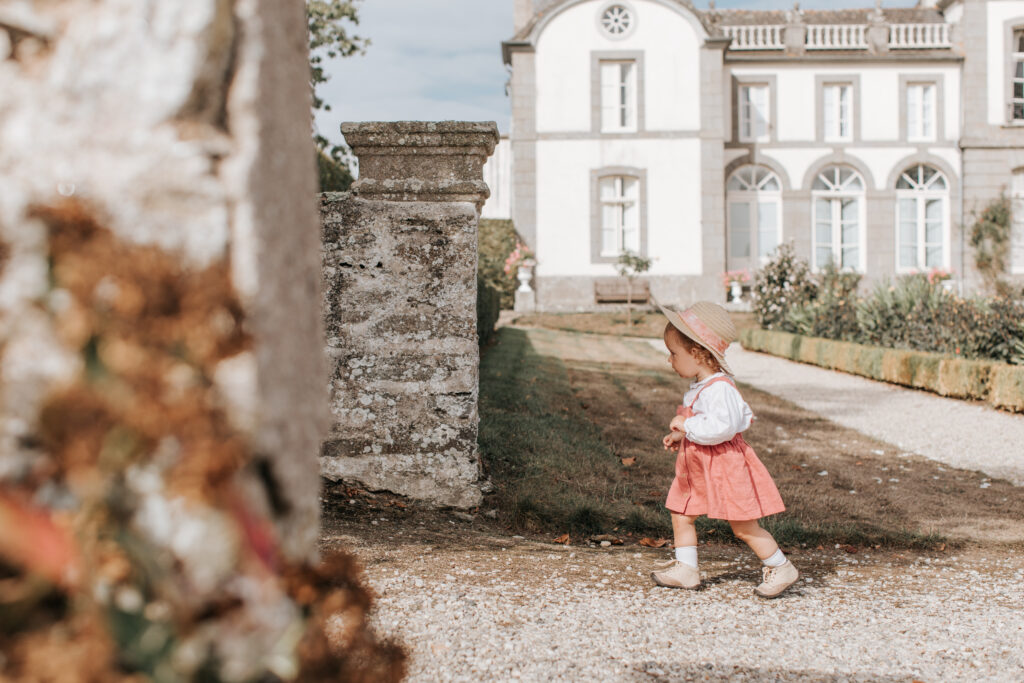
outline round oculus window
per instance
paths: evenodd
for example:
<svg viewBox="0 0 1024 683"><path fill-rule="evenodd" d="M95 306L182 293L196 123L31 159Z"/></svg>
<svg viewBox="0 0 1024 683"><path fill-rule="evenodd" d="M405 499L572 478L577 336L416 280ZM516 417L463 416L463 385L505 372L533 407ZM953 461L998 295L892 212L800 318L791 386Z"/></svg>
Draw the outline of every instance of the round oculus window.
<svg viewBox="0 0 1024 683"><path fill-rule="evenodd" d="M603 29L614 38L622 37L631 30L635 22L632 11L627 7L621 4L612 4L603 11L600 17L600 24Z"/></svg>

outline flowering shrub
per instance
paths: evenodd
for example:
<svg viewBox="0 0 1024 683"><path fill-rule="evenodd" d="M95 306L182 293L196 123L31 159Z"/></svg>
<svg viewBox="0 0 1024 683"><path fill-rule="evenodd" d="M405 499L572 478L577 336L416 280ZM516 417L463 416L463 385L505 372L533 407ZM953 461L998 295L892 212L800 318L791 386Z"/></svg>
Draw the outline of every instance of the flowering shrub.
<svg viewBox="0 0 1024 683"><path fill-rule="evenodd" d="M965 299L945 290L939 281L929 281L927 274L905 276L892 284L886 283L878 286L859 308L858 317L862 333L861 342L891 347L945 353L971 359L980 358L1024 365L1024 303L1003 298L981 299Z"/></svg>
<svg viewBox="0 0 1024 683"><path fill-rule="evenodd" d="M525 260L534 258L533 252L526 245L517 240L515 247L505 260L504 273L514 279L516 276L518 268Z"/></svg>
<svg viewBox="0 0 1024 683"><path fill-rule="evenodd" d="M755 275L754 309L762 328L890 348L945 353L967 359L986 359L1024 365L1024 301L1004 297L966 299L946 290L942 283L953 276L943 268L909 275L878 284L865 298L857 295L862 275L828 266L816 275L811 275L806 263L794 256L791 245L782 245L772 260Z"/></svg>
<svg viewBox="0 0 1024 683"><path fill-rule="evenodd" d="M795 331L786 320L790 309L802 307L811 301L817 293L817 288L811 277L809 268L806 262L797 258L791 243L784 243L778 247L773 258L756 273L752 290L752 300L753 310L761 327L767 329L780 329L786 331Z"/></svg>
<svg viewBox="0 0 1024 683"><path fill-rule="evenodd" d="M941 268L933 268L927 273L927 277L929 284L937 284L952 279L952 272Z"/></svg>
<svg viewBox="0 0 1024 683"><path fill-rule="evenodd" d="M786 317L785 326L791 331L810 336L850 341L858 337L859 328L857 318L858 290L862 277L859 273L841 270L831 262L813 279L816 289L814 296L808 303L791 308Z"/></svg>
<svg viewBox="0 0 1024 683"><path fill-rule="evenodd" d="M735 282L742 284L748 283L751 279L749 271L745 269L737 270L727 271L722 275L724 287L728 288Z"/></svg>

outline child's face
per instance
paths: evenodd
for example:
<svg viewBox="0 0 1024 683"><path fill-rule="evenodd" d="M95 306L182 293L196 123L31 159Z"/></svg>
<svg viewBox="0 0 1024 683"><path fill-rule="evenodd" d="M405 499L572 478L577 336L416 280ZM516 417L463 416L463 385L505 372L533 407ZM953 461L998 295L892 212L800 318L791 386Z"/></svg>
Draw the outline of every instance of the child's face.
<svg viewBox="0 0 1024 683"><path fill-rule="evenodd" d="M664 341L669 352L668 361L676 373L683 378L695 378L703 367L679 338L679 333L670 331L665 334Z"/></svg>

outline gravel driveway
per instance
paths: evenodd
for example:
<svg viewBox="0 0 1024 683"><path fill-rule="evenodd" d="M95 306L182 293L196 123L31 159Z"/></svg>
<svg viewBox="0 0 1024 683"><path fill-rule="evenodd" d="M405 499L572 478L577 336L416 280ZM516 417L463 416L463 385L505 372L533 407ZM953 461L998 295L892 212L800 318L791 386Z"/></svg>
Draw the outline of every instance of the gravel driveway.
<svg viewBox="0 0 1024 683"><path fill-rule="evenodd" d="M695 593L654 587L647 578L647 567L666 558L668 552L632 547L593 548L561 546L522 539L468 535L457 547L431 547L426 539L374 530L334 539L354 549L367 566L368 581L377 593L376 627L403 642L411 652L410 681L553 680L576 681L694 680L699 681L1024 681L1024 610L1024 558L974 550L958 555L878 551L849 554L840 549L810 550L791 556L805 576L796 589L776 601L763 601L750 593L759 573L753 555L733 546L701 546L701 564L706 588Z"/></svg>

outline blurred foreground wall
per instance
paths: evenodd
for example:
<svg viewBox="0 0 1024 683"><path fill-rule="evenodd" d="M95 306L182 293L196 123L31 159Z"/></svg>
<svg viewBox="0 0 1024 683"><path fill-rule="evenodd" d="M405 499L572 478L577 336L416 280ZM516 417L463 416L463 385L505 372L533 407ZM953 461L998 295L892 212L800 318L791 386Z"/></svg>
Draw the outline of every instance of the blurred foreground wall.
<svg viewBox="0 0 1024 683"><path fill-rule="evenodd" d="M341 558L315 569L319 498L319 451L327 416L320 290L319 236L304 3L299 0L14 0L0 3L0 575L0 679L45 681L180 680L335 680L381 664L369 678L388 681L400 671L397 649L382 655L362 627L370 597L358 586L351 561ZM320 628L328 617L336 618L332 650ZM363 663L346 670L344 652Z"/></svg>
<svg viewBox="0 0 1024 683"><path fill-rule="evenodd" d="M55 388L74 382L95 352L104 363L135 341L100 339L96 329L67 329L65 315L99 304L129 319L166 321L174 312L168 291L146 291L105 263L92 291L79 291L54 273L47 221L42 217L75 206L105 231L112 246L152 245L174 255L181 268L223 278L224 301L195 301L210 309L187 323L195 329L208 326L219 336L246 335L250 340L209 354L196 369L190 366L207 350L185 349L160 383L212 381L231 424L267 460L290 510L279 519L290 555L309 553L316 539L318 473L316 455L325 422L321 326L317 310L319 275L314 154L308 128L310 96L302 4L261 0L183 0L160 2L78 0L66 2L5 3L0 11L0 227L4 265L0 273L2 444L1 476L16 480L39 465L39 410ZM115 247L107 245L103 253L114 258Z"/></svg>

